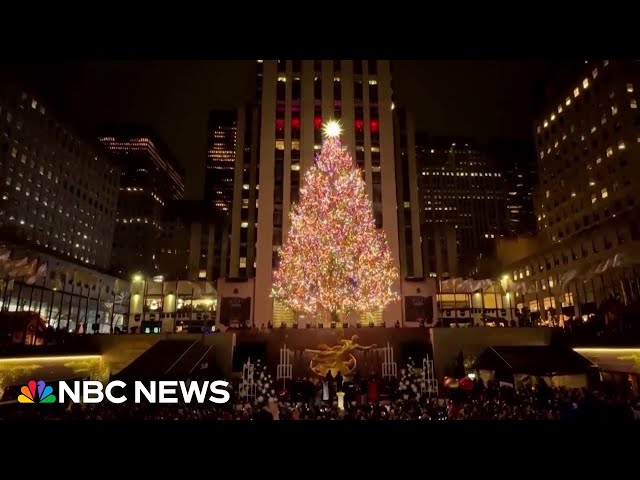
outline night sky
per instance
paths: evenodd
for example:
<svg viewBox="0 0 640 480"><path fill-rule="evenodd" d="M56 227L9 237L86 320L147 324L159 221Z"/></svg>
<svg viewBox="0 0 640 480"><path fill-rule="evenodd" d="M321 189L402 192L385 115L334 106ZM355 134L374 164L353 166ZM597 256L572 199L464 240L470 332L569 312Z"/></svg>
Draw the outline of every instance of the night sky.
<svg viewBox="0 0 640 480"><path fill-rule="evenodd" d="M169 146L179 161L187 170L187 198L201 198L206 144L207 113L213 109L232 109L251 99L255 86L252 61L190 61L133 61L49 62L0 64L0 69L9 69L41 92L55 109L87 133L94 134L98 125L130 123L151 125ZM430 134L474 137L481 141L491 138L530 139L535 111L539 108L540 85L554 66L548 61L457 61L394 61L394 86L396 99L415 113L418 129Z"/></svg>

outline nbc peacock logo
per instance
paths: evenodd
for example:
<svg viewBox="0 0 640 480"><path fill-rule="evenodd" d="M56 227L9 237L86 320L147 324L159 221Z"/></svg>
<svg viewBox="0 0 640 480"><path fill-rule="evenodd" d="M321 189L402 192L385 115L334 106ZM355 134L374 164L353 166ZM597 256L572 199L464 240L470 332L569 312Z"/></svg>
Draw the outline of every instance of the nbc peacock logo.
<svg viewBox="0 0 640 480"><path fill-rule="evenodd" d="M55 403L57 398L53 394L53 388L49 386L42 380L36 381L32 380L26 385L21 388L21 393L18 398L18 403Z"/></svg>

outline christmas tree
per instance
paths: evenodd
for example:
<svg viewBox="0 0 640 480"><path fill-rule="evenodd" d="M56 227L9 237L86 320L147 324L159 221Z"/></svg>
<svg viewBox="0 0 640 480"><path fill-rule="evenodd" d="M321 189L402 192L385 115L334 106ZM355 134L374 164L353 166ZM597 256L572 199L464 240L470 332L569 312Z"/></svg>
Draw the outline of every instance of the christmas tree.
<svg viewBox="0 0 640 480"><path fill-rule="evenodd" d="M329 122L324 128L325 139L320 153L315 159L315 163L305 175L305 181L300 191L300 202L293 205L290 215L290 231L279 253L279 265L274 277L273 297L298 314L329 315L334 320L351 312L370 313L383 309L399 297L392 289L392 284L399 278L383 231L376 230L372 207L360 169L355 166L349 153L343 149L340 139L340 125L336 122Z"/></svg>

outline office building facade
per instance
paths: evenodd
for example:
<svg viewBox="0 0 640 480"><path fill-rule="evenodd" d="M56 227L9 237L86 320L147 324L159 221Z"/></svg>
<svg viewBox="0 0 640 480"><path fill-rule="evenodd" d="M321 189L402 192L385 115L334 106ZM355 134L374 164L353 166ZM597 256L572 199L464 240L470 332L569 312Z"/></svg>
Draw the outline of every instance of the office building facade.
<svg viewBox="0 0 640 480"><path fill-rule="evenodd" d="M299 200L300 185L322 145L322 124L330 119L339 120L343 129L342 142L363 172L377 227L384 230L402 279L394 288L403 294L405 273L401 271L399 238L393 108L390 61L376 60L258 60L258 108L244 115L244 141L239 140L235 150L242 153L242 161L237 161L236 170L230 256L229 277L249 277L248 285L232 282L220 288L222 295L242 295L253 300L251 311L259 312L260 318L253 317L253 324L292 324L294 320L284 307L274 303L271 297L272 275L278 264L278 251L288 235L290 206ZM376 315L376 323L393 324L404 319L401 303L397 302ZM256 138L260 140L247 150L247 143ZM238 131L243 120L238 118ZM413 268L413 276L420 272ZM247 248L242 250L246 239Z"/></svg>
<svg viewBox="0 0 640 480"><path fill-rule="evenodd" d="M441 138L427 138L420 134L416 143L418 159L425 227L423 242L425 253L425 268L431 275L440 279L479 274L484 261L492 258L495 254L496 241L504 231L505 193L504 176L491 162L484 147L478 146L471 139Z"/></svg>
<svg viewBox="0 0 640 480"><path fill-rule="evenodd" d="M120 177L118 167L112 163L103 149L84 140L71 128L63 122L36 96L11 83L0 85L0 169L2 180L0 187L0 228L5 239L26 242L77 262L108 269L110 264Z"/></svg>
<svg viewBox="0 0 640 480"><path fill-rule="evenodd" d="M208 201L217 209L224 212L230 212L233 202L234 187L233 187L236 157L237 135L238 131L237 124L237 111L213 111L209 114L207 137L207 156L205 168L205 190L204 199Z"/></svg>
<svg viewBox="0 0 640 480"><path fill-rule="evenodd" d="M505 208L503 226L503 234L507 237L536 237L536 218L533 201L534 189L538 181L538 177L535 146L532 142L513 140L496 140L489 143L488 148L489 155L497 169L504 174L505 192Z"/></svg>
<svg viewBox="0 0 640 480"><path fill-rule="evenodd" d="M192 200L171 201L166 209L163 230L159 243L159 252L158 256L159 274L165 281L182 280L215 282L221 277L227 276L225 260L228 256L229 226L229 219L226 213L215 208L208 201Z"/></svg>
<svg viewBox="0 0 640 480"><path fill-rule="evenodd" d="M513 264L506 272L514 281L522 281L528 285L527 292L520 297L521 304L535 311L554 309L572 310L577 316L589 313L611 294L633 300L640 293L632 288L637 269L633 259L633 251L638 251L640 239L638 196L640 167L636 159L640 154L640 114L638 108L640 85L640 66L639 62L598 61L588 63L564 90L549 98L544 112L536 123L534 134L538 158L540 180L534 199L538 230L541 246L536 253Z"/></svg>
<svg viewBox="0 0 640 480"><path fill-rule="evenodd" d="M167 148L155 134L147 128L132 127L107 128L99 138L120 166L121 172L115 232L113 244L112 267L115 273L126 278L135 273L150 277L161 274L158 258L160 241L162 237L166 206L168 202L182 199L184 195L184 172Z"/></svg>

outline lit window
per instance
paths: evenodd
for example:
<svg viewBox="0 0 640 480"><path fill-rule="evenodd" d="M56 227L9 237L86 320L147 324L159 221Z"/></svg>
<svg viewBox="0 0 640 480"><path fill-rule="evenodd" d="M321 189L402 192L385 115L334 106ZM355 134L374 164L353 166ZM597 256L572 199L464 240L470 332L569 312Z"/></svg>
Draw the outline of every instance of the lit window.
<svg viewBox="0 0 640 480"><path fill-rule="evenodd" d="M633 109L637 109L637 101L635 99L631 99L630 103L630 107Z"/></svg>
<svg viewBox="0 0 640 480"><path fill-rule="evenodd" d="M548 198L550 197L550 192L548 189L545 193L545 197Z"/></svg>
<svg viewBox="0 0 640 480"><path fill-rule="evenodd" d="M598 157L596 160L596 164L600 164L602 161L601 157Z"/></svg>
<svg viewBox="0 0 640 480"><path fill-rule="evenodd" d="M592 75L593 79L597 78L598 74L598 71L596 67L592 72Z"/></svg>
<svg viewBox="0 0 640 480"><path fill-rule="evenodd" d="M300 169L300 165L297 163L292 163L291 166L291 170L294 171L299 171Z"/></svg>
<svg viewBox="0 0 640 480"><path fill-rule="evenodd" d="M11 152L11 156L14 158L16 158L17 154L17 149L14 147L13 147Z"/></svg>
<svg viewBox="0 0 640 480"><path fill-rule="evenodd" d="M246 261L247 261L246 257L240 257L239 262L239 267L242 268L246 268Z"/></svg>
<svg viewBox="0 0 640 480"><path fill-rule="evenodd" d="M595 204L597 201L597 196L594 194L592 194L591 198L592 204Z"/></svg>
<svg viewBox="0 0 640 480"><path fill-rule="evenodd" d="M285 76L279 76L277 79L277 81L282 82L286 82L287 80Z"/></svg>
<svg viewBox="0 0 640 480"><path fill-rule="evenodd" d="M292 150L300 150L300 141L298 140L292 140L291 147Z"/></svg>
<svg viewBox="0 0 640 480"><path fill-rule="evenodd" d="M596 130L596 126L592 126L591 131L591 133L594 133Z"/></svg>
<svg viewBox="0 0 640 480"><path fill-rule="evenodd" d="M284 141L282 140L277 140L275 146L276 149L279 150L284 150Z"/></svg>
<svg viewBox="0 0 640 480"><path fill-rule="evenodd" d="M633 88L633 84L631 83L627 83L627 92L632 93L633 93L634 89Z"/></svg>
<svg viewBox="0 0 640 480"><path fill-rule="evenodd" d="M613 149L610 147L608 147L606 153L607 151L607 157L609 157L613 155Z"/></svg>
<svg viewBox="0 0 640 480"><path fill-rule="evenodd" d="M32 101L31 107L32 106L33 109L36 109L37 107L37 102L34 98Z"/></svg>
<svg viewBox="0 0 640 480"><path fill-rule="evenodd" d="M537 126L537 133L541 133L541 127L539 126Z"/></svg>
<svg viewBox="0 0 640 480"><path fill-rule="evenodd" d="M605 124L607 120L606 118L606 114L603 114L601 118L601 125L604 125Z"/></svg>
<svg viewBox="0 0 640 480"><path fill-rule="evenodd" d="M378 153L380 152L380 148L376 146L372 146L371 148L371 152L375 152Z"/></svg>
<svg viewBox="0 0 640 480"><path fill-rule="evenodd" d="M548 122L545 120L543 124L545 128L548 127Z"/></svg>
<svg viewBox="0 0 640 480"><path fill-rule="evenodd" d="M563 109L561 105L560 104L557 108L558 114L562 113Z"/></svg>
<svg viewBox="0 0 640 480"><path fill-rule="evenodd" d="M574 90L574 97L578 97L580 93L580 91L578 87L577 86Z"/></svg>
<svg viewBox="0 0 640 480"><path fill-rule="evenodd" d="M198 277L200 279L205 279L207 278L207 274L206 270L199 270Z"/></svg>
<svg viewBox="0 0 640 480"><path fill-rule="evenodd" d="M594 180L590 180L589 182L589 186L595 186L595 182Z"/></svg>
<svg viewBox="0 0 640 480"><path fill-rule="evenodd" d="M554 121L556 117L555 114L551 114L550 120L553 121Z"/></svg>
<svg viewBox="0 0 640 480"><path fill-rule="evenodd" d="M603 188L601 191L601 196L603 199L608 197L608 193L606 188Z"/></svg>
<svg viewBox="0 0 640 480"><path fill-rule="evenodd" d="M242 223L241 221L241 228L248 228L248 223L247 221L243 221Z"/></svg>
<svg viewBox="0 0 640 480"><path fill-rule="evenodd" d="M557 140L554 145L554 148L558 148L559 143Z"/></svg>
<svg viewBox="0 0 640 480"><path fill-rule="evenodd" d="M576 193L574 192L572 192L571 195L572 198L576 196Z"/></svg>
<svg viewBox="0 0 640 480"><path fill-rule="evenodd" d="M618 146L619 150L624 150L625 148L625 146L624 142L621 141Z"/></svg>
<svg viewBox="0 0 640 480"><path fill-rule="evenodd" d="M571 98L569 97L567 97L565 103L566 106L569 106L571 103Z"/></svg>
<svg viewBox="0 0 640 480"><path fill-rule="evenodd" d="M377 80L374 79L370 79L368 83L370 84L368 85L377 85Z"/></svg>
<svg viewBox="0 0 640 480"><path fill-rule="evenodd" d="M583 81L583 88L586 89L589 87L589 81L586 77Z"/></svg>
<svg viewBox="0 0 640 480"><path fill-rule="evenodd" d="M243 184L243 189L245 190L249 190L250 186L249 188L249 184Z"/></svg>
<svg viewBox="0 0 640 480"><path fill-rule="evenodd" d="M611 107L611 109L612 115L616 115L618 111L617 106L616 107L615 105Z"/></svg>
<svg viewBox="0 0 640 480"><path fill-rule="evenodd" d="M264 60L257 60L257 63L263 63Z"/></svg>
<svg viewBox="0 0 640 480"><path fill-rule="evenodd" d="M604 60L603 63L604 66L606 66L610 63L609 62L608 60Z"/></svg>

